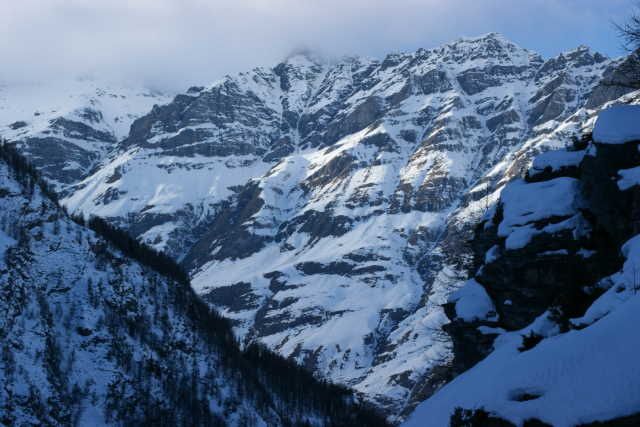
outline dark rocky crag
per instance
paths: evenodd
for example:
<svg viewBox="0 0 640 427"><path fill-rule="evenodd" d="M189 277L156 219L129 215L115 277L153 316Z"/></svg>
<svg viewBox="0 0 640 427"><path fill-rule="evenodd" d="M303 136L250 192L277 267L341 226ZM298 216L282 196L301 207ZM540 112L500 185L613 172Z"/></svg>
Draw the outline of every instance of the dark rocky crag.
<svg viewBox="0 0 640 427"><path fill-rule="evenodd" d="M632 141L622 144L603 144L592 140L591 135L587 135L566 151L584 155L583 160L577 164L557 168L547 167L541 171L530 170L524 178L525 184L550 183L563 178L577 179L580 203L579 214L584 221L578 223L572 229L544 228L567 219L551 216L535 222L533 226L540 231L522 248L510 249L504 238L499 235L499 224L503 221L504 201L499 202L494 212L478 225L471 243L475 262L475 281L482 285L495 307L497 318L467 322L456 315L456 302L449 303L444 307L451 322L444 327L453 340L455 358L450 369L444 376L449 379L469 369L492 351L492 342L496 335L477 330L481 326L513 331L520 330L548 311L562 332L583 326L571 323L570 319L580 317L603 291L597 285L598 281L620 270L624 260L620 253L620 246L640 231L640 186L635 185L623 190L618 187L619 170L640 166L640 141ZM451 420L452 426L512 426L515 425L483 410L464 410L460 408ZM635 425L638 419L637 415L604 422L583 425ZM532 335L523 337L522 352L534 346L545 337ZM528 420L524 426L548 425L536 420Z"/></svg>

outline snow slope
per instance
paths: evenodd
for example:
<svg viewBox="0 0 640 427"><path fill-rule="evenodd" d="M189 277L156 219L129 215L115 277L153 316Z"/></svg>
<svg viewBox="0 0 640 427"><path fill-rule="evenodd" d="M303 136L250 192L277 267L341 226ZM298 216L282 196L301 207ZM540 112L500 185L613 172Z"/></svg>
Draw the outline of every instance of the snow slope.
<svg viewBox="0 0 640 427"><path fill-rule="evenodd" d="M640 350L640 338L635 328L640 320L640 296L634 288L634 274L640 259L640 236L636 236L623 246L622 251L626 259L622 271L602 280L602 286L608 290L595 301L582 318L574 319L573 323L584 328L560 334L546 313L525 329L501 334L494 344L495 350L483 361L445 386L432 397L418 407L402 426L446 426L455 408L484 409L519 425L527 419L536 418L557 427L567 427L600 420L607 420L636 413L640 407L640 391L637 386L640 376L640 367L637 362L637 355ZM522 337L531 331L543 334L548 337L531 350L520 352ZM537 397L526 401L518 400L526 393Z"/></svg>
<svg viewBox="0 0 640 427"><path fill-rule="evenodd" d="M93 231L74 221L47 197L29 172L5 161L9 156L0 146L0 252L0 352L0 422L7 425L57 425L104 426L129 425L224 426L344 425L348 424L383 425L382 421L353 403L349 393L317 383L306 373L302 376L293 368L262 353L245 354L240 351L227 323L212 313L195 295L187 282L174 274L161 274L149 267L149 259L139 255L143 265ZM287 372L287 381L282 378L283 370Z"/></svg>

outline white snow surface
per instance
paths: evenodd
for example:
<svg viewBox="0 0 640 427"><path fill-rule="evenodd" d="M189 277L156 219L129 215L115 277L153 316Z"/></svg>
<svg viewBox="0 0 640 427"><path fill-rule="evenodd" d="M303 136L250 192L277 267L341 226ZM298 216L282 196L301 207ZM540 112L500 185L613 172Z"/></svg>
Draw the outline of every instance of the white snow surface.
<svg viewBox="0 0 640 427"><path fill-rule="evenodd" d="M541 173L548 168L553 172L572 166L578 166L584 157L586 151L584 150L575 151L559 150L552 150L539 154L541 155L536 156L529 171L529 176L534 176Z"/></svg>
<svg viewBox="0 0 640 427"><path fill-rule="evenodd" d="M226 426L243 426L326 425L325 415L310 411L293 410L265 385L266 398L258 402L246 391L264 379L247 379L236 365L229 365L223 356L229 349L210 336L198 321L180 304L182 285L133 260L92 231L74 222L45 196L37 186L31 192L18 183L12 170L0 159L0 293L0 326L4 344L11 343L11 356L0 359L0 400L3 404L2 415L13 425L66 425L65 416L81 426L112 426L135 421L148 414L139 413L144 406L130 399L146 399L176 414L171 398L178 388L174 382L189 379L198 384L199 396ZM193 420L188 408L184 423L188 424ZM149 366L161 371L150 374ZM130 403L133 409L124 409Z"/></svg>
<svg viewBox="0 0 640 427"><path fill-rule="evenodd" d="M52 183L63 193L69 182L69 176L85 176L115 147L117 142L126 137L133 121L147 112L156 104L163 104L171 100L170 94L132 84L116 83L110 81L90 78L44 81L8 85L0 83L0 137L19 145L22 151L36 160L36 164Z"/></svg>
<svg viewBox="0 0 640 427"><path fill-rule="evenodd" d="M45 82L33 82L7 85L0 82L0 128L5 127L16 121L25 121L28 128L13 132L3 133L7 139L17 138L26 132L34 133L46 130L51 120L60 117L78 118L78 113L83 109L89 107L101 112L104 120L98 125L101 129L111 132L118 139L122 139L128 135L131 122L149 111L154 104L160 104L170 101L172 93L165 93L151 89L147 89L136 84L125 84L90 78L76 78L78 79L56 80Z"/></svg>
<svg viewBox="0 0 640 427"><path fill-rule="evenodd" d="M640 184L640 167L634 167L627 169L619 170L618 173L620 177L617 182L618 188L621 190L626 190L632 187Z"/></svg>
<svg viewBox="0 0 640 427"><path fill-rule="evenodd" d="M614 105L604 110L599 114L594 127L593 134L593 141L604 144L619 144L627 142L640 140L640 105Z"/></svg>
<svg viewBox="0 0 640 427"><path fill-rule="evenodd" d="M144 88L136 84L125 84L90 78L65 79L46 82L36 82L6 85L0 82L0 128L4 137L11 140L21 138L27 134L34 135L47 130L51 120L60 117L65 117L83 121L87 120L77 115L85 108L91 108L102 113L103 118L101 123L91 123L98 128L111 133L119 140L127 136L133 120L148 112L154 104L162 104L171 100L171 94ZM10 130L8 126L17 121L24 121L27 125L24 129Z"/></svg>
<svg viewBox="0 0 640 427"><path fill-rule="evenodd" d="M472 322L478 320L484 320L495 316L495 308L492 301L486 292L483 286L473 279L470 279L458 290L453 293L450 297L450 302L455 302L455 309L457 317L467 322Z"/></svg>
<svg viewBox="0 0 640 427"><path fill-rule="evenodd" d="M543 233L550 233L570 228L579 228L581 215L578 210L583 204L578 192L579 181L573 178L565 177L560 177L548 181L533 183L527 183L521 179L514 181L502 191L501 196L503 207L503 218L498 228L498 236L506 238L506 249L520 249L527 245L535 235ZM549 219L554 217L569 217L559 222L549 224L541 228L534 225L537 221Z"/></svg>

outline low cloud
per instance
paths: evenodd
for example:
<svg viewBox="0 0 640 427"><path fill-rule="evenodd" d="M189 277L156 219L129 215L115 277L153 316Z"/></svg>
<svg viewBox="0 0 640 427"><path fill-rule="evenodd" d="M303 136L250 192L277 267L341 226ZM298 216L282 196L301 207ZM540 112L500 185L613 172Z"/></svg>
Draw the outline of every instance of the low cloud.
<svg viewBox="0 0 640 427"><path fill-rule="evenodd" d="M498 31L525 47L550 55L584 43L613 56L621 53L610 22L623 20L631 8L631 0L391 0L387 1L363 0L95 0L3 0L0 22L0 80L38 80L87 74L142 81L152 85L178 88L211 82L223 75L259 65L272 65L296 48L304 47L317 50L328 56L352 54L380 57L389 52L413 50L419 47L433 47L459 37Z"/></svg>

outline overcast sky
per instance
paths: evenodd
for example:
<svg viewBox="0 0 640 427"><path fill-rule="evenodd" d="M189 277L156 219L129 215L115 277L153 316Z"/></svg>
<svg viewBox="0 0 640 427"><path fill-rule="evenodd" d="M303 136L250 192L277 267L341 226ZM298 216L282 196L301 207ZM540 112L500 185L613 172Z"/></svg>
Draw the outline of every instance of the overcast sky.
<svg viewBox="0 0 640 427"><path fill-rule="evenodd" d="M522 46L539 52L547 57L582 44L588 45L610 56L617 56L623 53L611 23L624 21L631 11L634 0L301 0L0 0L0 80L37 79L88 73L143 81L158 86L169 85L181 89L192 84L205 84L225 74L260 65L271 65L296 48L304 47L318 50L329 56L348 54L382 57L387 53L433 47L463 36L474 36L493 31L499 32Z"/></svg>

